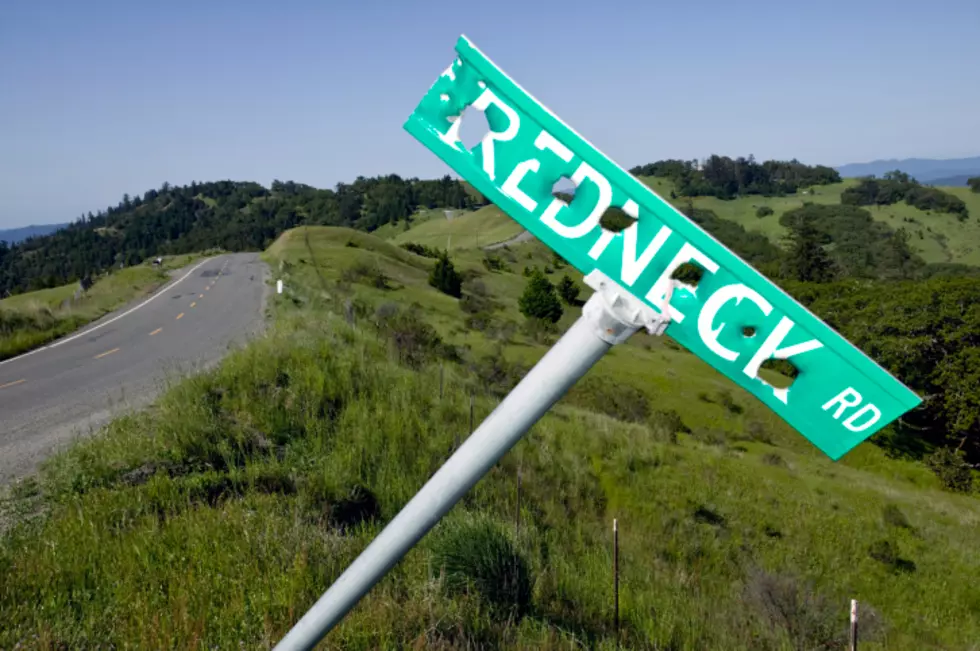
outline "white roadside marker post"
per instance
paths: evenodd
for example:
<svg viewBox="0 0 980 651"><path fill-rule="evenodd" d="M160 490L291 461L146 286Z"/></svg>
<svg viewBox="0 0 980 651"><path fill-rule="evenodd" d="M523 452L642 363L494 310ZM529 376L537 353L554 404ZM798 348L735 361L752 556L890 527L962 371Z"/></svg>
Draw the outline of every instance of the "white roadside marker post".
<svg viewBox="0 0 980 651"><path fill-rule="evenodd" d="M634 297L597 269L585 277L585 283L596 291L586 303L581 316L559 340L333 584L275 647L276 651L311 650L358 602L499 460L613 345L623 342L643 327L652 335L662 335L669 324L669 310L661 315ZM674 288L671 284L666 298L668 303Z"/></svg>

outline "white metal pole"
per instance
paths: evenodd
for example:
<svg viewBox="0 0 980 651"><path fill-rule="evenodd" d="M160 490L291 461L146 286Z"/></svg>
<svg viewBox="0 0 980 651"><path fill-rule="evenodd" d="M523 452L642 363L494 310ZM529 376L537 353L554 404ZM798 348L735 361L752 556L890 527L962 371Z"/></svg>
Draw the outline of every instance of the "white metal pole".
<svg viewBox="0 0 980 651"><path fill-rule="evenodd" d="M592 272L585 282L597 290L584 306L582 315L573 325L334 583L276 646L275 651L309 650L331 630L346 614L461 498L614 344L624 341L642 326L654 334L662 334L668 323L599 272Z"/></svg>

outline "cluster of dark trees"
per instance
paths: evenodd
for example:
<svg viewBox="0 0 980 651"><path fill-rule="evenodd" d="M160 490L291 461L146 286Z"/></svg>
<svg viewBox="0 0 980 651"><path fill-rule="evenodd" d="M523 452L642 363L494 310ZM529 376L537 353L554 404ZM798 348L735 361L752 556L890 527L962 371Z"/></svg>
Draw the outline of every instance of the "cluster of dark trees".
<svg viewBox="0 0 980 651"><path fill-rule="evenodd" d="M970 188L972 192L976 193L980 193L980 176L976 177L972 177L967 179L967 184Z"/></svg>
<svg viewBox="0 0 980 651"><path fill-rule="evenodd" d="M64 284L116 267L135 265L152 256L191 252L216 247L231 251L264 249L283 231L302 224L345 226L371 231L383 225L408 219L418 208L465 208L484 204L486 200L468 186L447 176L436 180L403 179L395 174L371 178L359 177L352 183L340 183L333 189L320 189L299 183L274 181L269 189L252 182L221 181L176 187L166 183L139 196L124 195L119 204L94 214L88 213L55 234L30 239L12 246L0 242L0 296Z"/></svg>
<svg viewBox="0 0 980 651"><path fill-rule="evenodd" d="M868 177L861 180L857 186L847 189L842 193L841 203L852 205L891 205L904 200L907 204L925 211L933 211L955 214L961 221L968 218L969 214L966 205L959 197L934 187L924 186L905 173L896 170L885 174L883 178Z"/></svg>
<svg viewBox="0 0 980 651"><path fill-rule="evenodd" d="M685 202L677 206L689 217L819 316L923 397L924 404L903 418L905 447L912 447L906 441L963 449L974 460L980 460L980 310L976 309L976 297L980 295L980 269L963 264L926 264L910 247L908 233L874 221L869 211L855 206L808 204L783 214L779 220L789 233L787 247L781 248L760 234Z"/></svg>
<svg viewBox="0 0 980 651"><path fill-rule="evenodd" d="M841 178L838 172L832 168L820 165L808 166L796 160L756 162L753 156L735 158L713 155L701 163L695 160L665 160L632 168L630 172L635 175L660 177L670 179L676 185L676 194L680 196L713 196L722 199L731 199L745 195L782 196L795 193L800 189L840 182Z"/></svg>

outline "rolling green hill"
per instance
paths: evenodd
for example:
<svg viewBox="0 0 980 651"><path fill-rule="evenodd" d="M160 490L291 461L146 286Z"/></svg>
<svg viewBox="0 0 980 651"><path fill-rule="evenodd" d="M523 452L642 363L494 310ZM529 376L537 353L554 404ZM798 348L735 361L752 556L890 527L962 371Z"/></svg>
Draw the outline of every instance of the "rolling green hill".
<svg viewBox="0 0 980 651"><path fill-rule="evenodd" d="M118 419L101 434L50 460L40 478L15 486L3 512L7 532L0 534L0 646L81 647L93 644L150 648L270 648L467 435L471 396L477 422L544 352L556 334L526 327L517 307L527 265L552 266L552 280L567 272L535 241L501 250L492 272L477 248L454 248L452 261L465 278L463 300L440 293L427 283L434 260L354 229L308 227L285 232L268 250L265 257L283 276L287 292L271 301L276 322L266 337L229 356L219 368L173 386L151 411ZM770 650L842 647L851 597L862 604L862 650L970 649L980 635L976 591L980 566L974 543L980 533L980 501L943 491L939 478L920 462L895 458L868 442L833 464L751 397L669 340L640 334L608 354L386 579L372 591L325 642L326 649L596 648ZM620 526L622 632L618 643L611 627L611 519ZM518 529L514 498L518 468L522 487ZM568 326L581 308L567 306L558 329Z"/></svg>
<svg viewBox="0 0 980 651"><path fill-rule="evenodd" d="M443 215L397 233L391 240L397 243L415 242L430 247L475 249L507 240L522 232L523 228L493 204L474 211L460 211L450 220Z"/></svg>
<svg viewBox="0 0 980 651"><path fill-rule="evenodd" d="M980 267L980 194L971 192L968 188L946 187L941 189L962 199L968 206L970 216L964 223L949 214L924 211L904 203L867 208L873 218L895 230L903 228L910 234L909 247L927 263L960 263ZM689 202L696 209L712 211L719 217L739 224L747 230L761 233L778 245L783 245L789 231L778 222L783 213L809 203L824 204L840 204L841 192L857 183L856 179L846 179L840 183L818 186L796 194L778 197L748 196L725 201L714 197L670 197L676 185L668 179L655 177L638 177L662 197L681 209ZM494 206L488 206L451 221L442 218L430 220L423 226L382 231L378 235L400 243L411 241L444 249L451 236L452 247L473 248L508 239L524 230ZM757 210L765 205L774 212L763 217L757 216Z"/></svg>
<svg viewBox="0 0 980 651"><path fill-rule="evenodd" d="M962 199L968 206L970 217L964 223L949 214L922 211L904 203L868 208L874 219L886 224L893 229L904 228L911 235L910 246L928 263L953 262L980 266L980 194L973 193L967 188L945 187L941 189ZM775 242L781 242L788 232L779 223L779 217L787 210L803 206L807 202L822 204L839 204L842 191L856 184L855 179L847 179L842 183L816 187L805 194L775 197L750 196L727 201L709 197L695 197L690 200L696 208L712 210L720 217L739 223L747 229L762 232ZM686 198L669 199L673 185L668 179L645 177L641 179L663 197L678 206L687 202ZM759 218L755 213L761 205L772 208L773 214Z"/></svg>

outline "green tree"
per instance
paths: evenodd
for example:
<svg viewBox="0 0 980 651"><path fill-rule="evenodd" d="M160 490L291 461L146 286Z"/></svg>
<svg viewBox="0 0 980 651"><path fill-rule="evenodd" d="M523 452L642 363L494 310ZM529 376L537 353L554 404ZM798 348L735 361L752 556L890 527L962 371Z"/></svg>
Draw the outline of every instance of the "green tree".
<svg viewBox="0 0 980 651"><path fill-rule="evenodd" d="M814 227L809 220L801 220L791 231L790 239L791 247L786 259L786 266L789 277L799 281L808 282L827 282L833 280L835 273L833 262L822 246L826 237Z"/></svg>
<svg viewBox="0 0 980 651"><path fill-rule="evenodd" d="M456 271L446 252L442 252L439 257L429 276L429 284L445 294L458 298L461 296L462 278L460 274Z"/></svg>
<svg viewBox="0 0 980 651"><path fill-rule="evenodd" d="M566 274L561 279L557 286L558 293L564 302L569 305L574 305L581 289L576 285L572 279Z"/></svg>
<svg viewBox="0 0 980 651"><path fill-rule="evenodd" d="M563 314L563 310L554 286L539 269L535 268L530 273L528 284L519 300L520 311L528 318L541 320L553 323L557 322Z"/></svg>
<svg viewBox="0 0 980 651"><path fill-rule="evenodd" d="M980 176L976 177L972 177L967 180L967 183L973 193L980 193Z"/></svg>

